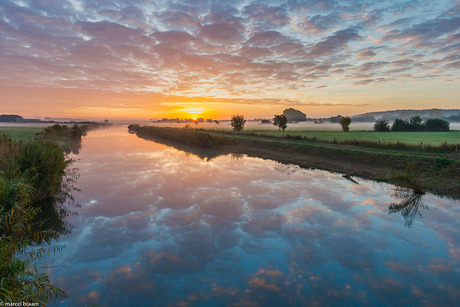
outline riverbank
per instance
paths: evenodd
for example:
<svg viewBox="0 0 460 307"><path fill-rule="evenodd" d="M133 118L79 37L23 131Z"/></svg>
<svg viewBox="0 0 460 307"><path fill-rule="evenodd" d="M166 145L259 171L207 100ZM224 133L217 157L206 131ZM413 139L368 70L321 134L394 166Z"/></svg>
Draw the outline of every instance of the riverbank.
<svg viewBox="0 0 460 307"><path fill-rule="evenodd" d="M215 137L226 138L226 143L232 145L214 146L210 143L208 147L227 153L245 154L251 156L307 167L342 173L347 177L357 177L390 183L401 186L412 188L419 192L426 191L455 198L460 198L460 153L456 151L443 152L441 146L439 151L431 151L407 149L370 147L358 144L354 145L329 143L300 138L285 138L247 134L189 129L188 133L208 134L209 140ZM129 127L132 132L143 138L153 138L157 141L166 140L180 142L180 137L171 138L167 135L183 135L184 129L178 128L163 128L149 129L135 125ZM194 144L189 142L187 146L204 146L198 143Z"/></svg>
<svg viewBox="0 0 460 307"><path fill-rule="evenodd" d="M0 302L21 302L45 304L50 299L63 295L63 292L52 285L46 273L36 268L30 261L43 257L53 251L45 247L30 249L31 245L37 246L59 236L65 229L63 208L56 208L59 199L68 192L69 187L66 173L72 161L66 156L65 152L78 151L81 146L81 138L88 129L78 126L71 126L55 125L46 128L32 140L26 141L15 141L4 134L0 134L0 249ZM54 218L57 222L50 223L49 218ZM45 209L49 216L43 215Z"/></svg>

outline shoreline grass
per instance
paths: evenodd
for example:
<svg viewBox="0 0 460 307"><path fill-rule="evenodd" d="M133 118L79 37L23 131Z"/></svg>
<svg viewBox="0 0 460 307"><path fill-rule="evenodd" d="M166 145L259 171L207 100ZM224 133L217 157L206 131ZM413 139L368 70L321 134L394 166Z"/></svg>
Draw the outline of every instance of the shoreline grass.
<svg viewBox="0 0 460 307"><path fill-rule="evenodd" d="M62 210L56 207L61 195L68 193L67 180L63 180L69 165L72 161L64 152L68 146L73 146L72 151L81 144L81 138L86 128L75 126L71 127L55 125L46 128L31 140L13 140L5 134L0 133L0 302L25 302L46 304L48 300L64 295L63 291L54 287L50 282L47 274L33 265L32 260L43 257L50 253L57 251L39 244L49 243L52 238L57 238L64 229L65 224L63 220L58 221L58 227L42 228L46 221L38 219L43 218L42 209L55 213L53 219L58 220L62 218Z"/></svg>

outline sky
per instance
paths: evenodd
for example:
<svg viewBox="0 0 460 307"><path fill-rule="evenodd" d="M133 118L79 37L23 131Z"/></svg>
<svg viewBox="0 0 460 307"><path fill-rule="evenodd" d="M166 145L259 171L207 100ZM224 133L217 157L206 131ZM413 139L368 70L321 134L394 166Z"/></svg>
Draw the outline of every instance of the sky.
<svg viewBox="0 0 460 307"><path fill-rule="evenodd" d="M309 117L358 114L373 111L397 109L460 108L460 1L391 0L385 1L355 0L276 0L255 1L245 0L130 0L0 0L0 113L20 114L25 117L55 117L128 119L175 118L189 118L196 117L224 119L236 113L243 114L248 118L271 117L290 107L301 110Z"/></svg>

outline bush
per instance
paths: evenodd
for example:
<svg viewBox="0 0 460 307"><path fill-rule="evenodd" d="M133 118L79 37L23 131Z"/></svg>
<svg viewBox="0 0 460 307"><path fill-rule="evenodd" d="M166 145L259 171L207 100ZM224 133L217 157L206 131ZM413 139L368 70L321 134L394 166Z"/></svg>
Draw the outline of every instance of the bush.
<svg viewBox="0 0 460 307"><path fill-rule="evenodd" d="M449 131L450 129L450 123L447 121L440 119L428 119L425 121L425 125L426 131Z"/></svg>
<svg viewBox="0 0 460 307"><path fill-rule="evenodd" d="M386 132L390 131L390 127L388 121L387 121L384 119L380 119L376 121L374 125L374 130L380 132Z"/></svg>
<svg viewBox="0 0 460 307"><path fill-rule="evenodd" d="M58 192L61 186L61 180L65 169L69 161L66 160L62 150L56 143L48 140L35 140L37 141L25 143L20 149L20 152L17 158L17 165L20 171L27 180L30 185L34 187L35 191L34 195L36 201L53 196Z"/></svg>

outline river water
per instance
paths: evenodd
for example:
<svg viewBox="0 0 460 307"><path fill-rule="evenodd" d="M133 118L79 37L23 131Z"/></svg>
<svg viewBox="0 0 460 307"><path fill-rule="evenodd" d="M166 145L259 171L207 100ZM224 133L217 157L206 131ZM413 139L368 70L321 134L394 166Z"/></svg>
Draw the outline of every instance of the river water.
<svg viewBox="0 0 460 307"><path fill-rule="evenodd" d="M74 306L97 304L101 306L201 306L234 305L275 306L337 305L421 305L452 306L460 301L460 202L427 194L421 197L397 190L393 186L359 179L357 184L345 179L341 175L319 170L309 170L268 160L243 156L221 155L210 160L129 134L125 126L89 132L74 165L80 174L73 197L80 207L72 207L73 214L66 221L73 226L71 231L52 243L53 247L64 247L61 252L45 259L52 282L67 292L68 297L53 301L51 305Z"/></svg>

